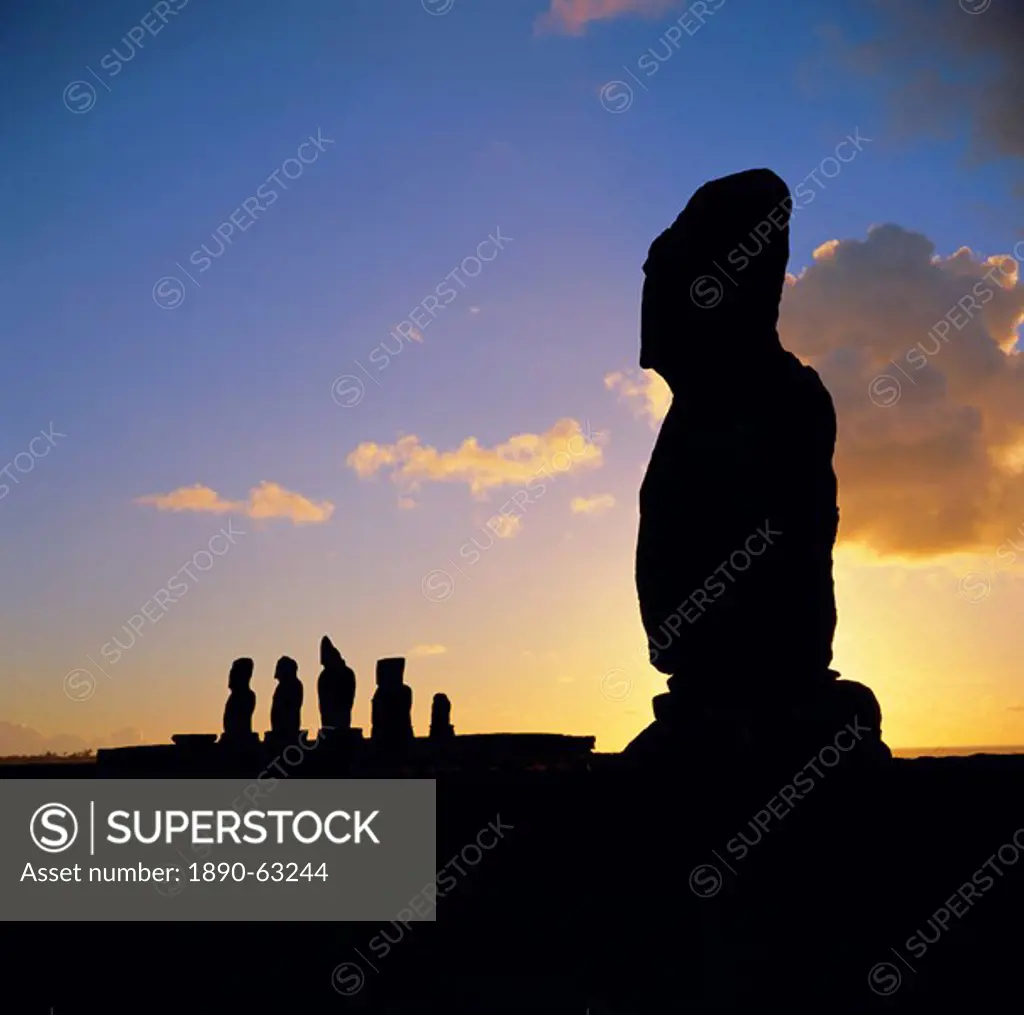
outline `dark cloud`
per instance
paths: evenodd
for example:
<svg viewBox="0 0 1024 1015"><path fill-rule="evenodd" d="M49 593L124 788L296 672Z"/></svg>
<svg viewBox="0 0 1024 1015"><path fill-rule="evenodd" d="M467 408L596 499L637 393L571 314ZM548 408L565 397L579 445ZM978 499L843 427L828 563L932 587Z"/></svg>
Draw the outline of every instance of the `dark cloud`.
<svg viewBox="0 0 1024 1015"><path fill-rule="evenodd" d="M844 44L843 55L848 66L881 77L889 90L896 126L903 132L948 137L959 135L964 120L969 126L969 156L976 162L1009 159L1016 162L1019 174L1014 196L1024 197L1024 16L1024 3L1018 0L874 0L879 16L876 35L857 44Z"/></svg>

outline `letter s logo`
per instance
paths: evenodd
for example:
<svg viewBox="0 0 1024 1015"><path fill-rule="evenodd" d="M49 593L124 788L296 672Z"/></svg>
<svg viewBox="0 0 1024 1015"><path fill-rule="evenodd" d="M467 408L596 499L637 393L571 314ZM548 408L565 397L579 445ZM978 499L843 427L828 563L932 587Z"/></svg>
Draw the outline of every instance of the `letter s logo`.
<svg viewBox="0 0 1024 1015"><path fill-rule="evenodd" d="M78 835L78 822L73 812L65 805L57 803L50 803L42 806L35 811L30 820L30 835L37 847L46 852L53 853L63 852L73 844Z"/></svg>

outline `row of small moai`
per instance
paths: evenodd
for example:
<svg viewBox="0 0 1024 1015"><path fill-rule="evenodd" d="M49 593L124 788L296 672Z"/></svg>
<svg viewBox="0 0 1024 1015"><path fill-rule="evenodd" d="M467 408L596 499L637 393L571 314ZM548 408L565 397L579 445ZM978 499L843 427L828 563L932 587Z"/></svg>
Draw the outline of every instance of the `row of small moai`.
<svg viewBox="0 0 1024 1015"><path fill-rule="evenodd" d="M362 739L362 730L352 728L352 713L356 691L356 675L326 634L320 642L321 671L317 683L321 741L336 745ZM404 681L405 657L391 657L378 660L376 666L376 686L371 705L371 743L385 750L398 749L415 739L412 721L412 689ZM296 660L283 655L276 664L274 676L276 684L271 707L271 728L263 739L269 743L297 743L304 733L301 727L301 714L304 694ZM221 744L242 747L259 743L259 737L252 727L257 695L250 686L255 662L249 657L233 661L229 676L229 694L225 708ZM451 703L445 694L434 694L431 713L430 739L440 741L453 738L455 734L451 721Z"/></svg>

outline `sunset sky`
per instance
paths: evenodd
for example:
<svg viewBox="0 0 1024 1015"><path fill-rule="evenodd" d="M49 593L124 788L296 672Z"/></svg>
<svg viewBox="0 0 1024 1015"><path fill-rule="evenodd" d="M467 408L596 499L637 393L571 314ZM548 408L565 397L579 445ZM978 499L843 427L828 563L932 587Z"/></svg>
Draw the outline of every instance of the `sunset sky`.
<svg viewBox="0 0 1024 1015"><path fill-rule="evenodd" d="M7 13L1 33L2 129L4 394L0 407L0 511L4 580L0 594L0 753L36 746L165 741L173 732L218 731L232 658L256 658L257 728L267 729L275 659L295 656L307 689L303 725L316 730L317 641L328 632L360 680L354 722L367 728L375 658L405 653L421 733L435 690L451 696L456 730L595 733L599 749L617 750L647 723L664 678L648 666L633 581L638 489L668 399L663 383L637 369L641 268L648 246L704 180L759 165L775 169L797 191L782 343L820 370L840 417L837 669L877 691L889 745L1023 744L1024 372L1016 345L1024 315L1024 149L1021 8L1007 0L918 3L590 0L336 0L74 4L50 0ZM730 413L730 378L707 377Z"/></svg>

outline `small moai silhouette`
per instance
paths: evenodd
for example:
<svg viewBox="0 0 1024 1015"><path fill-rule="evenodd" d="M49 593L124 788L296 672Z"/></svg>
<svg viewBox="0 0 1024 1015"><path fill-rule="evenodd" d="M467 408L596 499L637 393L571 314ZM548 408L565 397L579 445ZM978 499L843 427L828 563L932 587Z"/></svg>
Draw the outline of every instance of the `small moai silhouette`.
<svg viewBox="0 0 1024 1015"><path fill-rule="evenodd" d="M249 685L254 671L254 661L250 658L244 657L233 660L229 674L229 695L224 709L222 741L240 742L253 738L252 722L256 703L256 695Z"/></svg>
<svg viewBox="0 0 1024 1015"><path fill-rule="evenodd" d="M356 675L326 634L320 642L320 660L322 667L317 686L322 733L326 731L327 736L342 740L350 728L356 689Z"/></svg>
<svg viewBox="0 0 1024 1015"><path fill-rule="evenodd" d="M376 666L376 688L371 705L371 739L379 744L396 745L407 743L414 739L411 714L412 704L412 689L403 682L406 660L403 656L378 659Z"/></svg>
<svg viewBox="0 0 1024 1015"><path fill-rule="evenodd" d="M451 702L447 695L440 693L436 693L432 700L431 716L429 736L431 740L444 740L453 738L456 734L451 722Z"/></svg>
<svg viewBox="0 0 1024 1015"><path fill-rule="evenodd" d="M271 732L276 739L298 741L301 723L301 712L303 700L303 688L298 676L298 663L293 659L283 655L277 662L274 677L277 682L273 697L271 709Z"/></svg>

